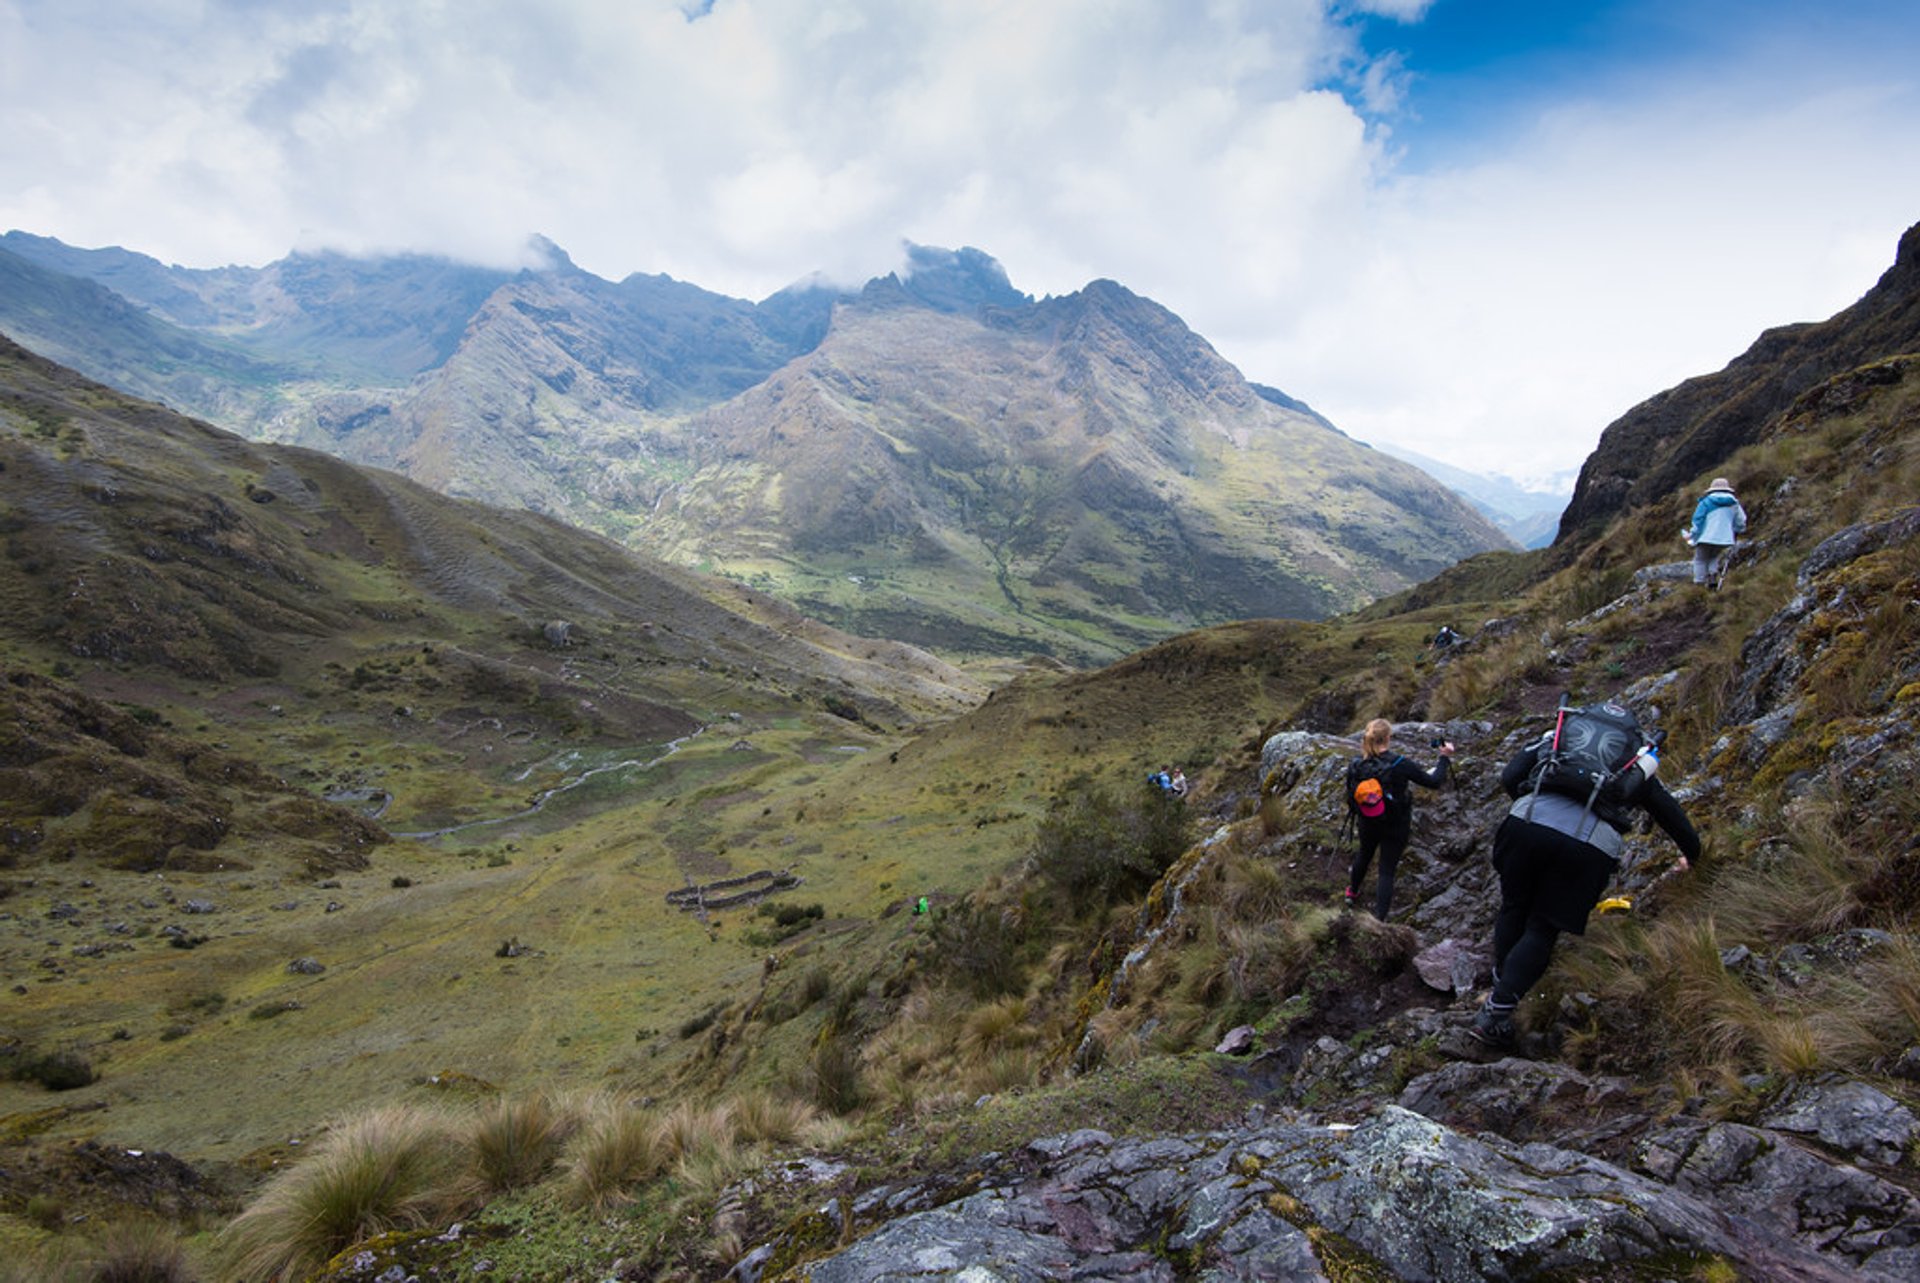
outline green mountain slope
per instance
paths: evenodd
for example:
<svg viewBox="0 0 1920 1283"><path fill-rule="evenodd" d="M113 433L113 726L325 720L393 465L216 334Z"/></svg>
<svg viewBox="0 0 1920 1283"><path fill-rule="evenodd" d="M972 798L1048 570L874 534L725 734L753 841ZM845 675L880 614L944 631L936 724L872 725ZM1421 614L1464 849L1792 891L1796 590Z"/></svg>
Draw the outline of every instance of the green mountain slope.
<svg viewBox="0 0 1920 1283"><path fill-rule="evenodd" d="M987 254L909 246L907 267L854 293L806 283L751 305L658 276L603 282L541 244L542 267L509 276L418 257L360 262L329 255L293 257L259 271L182 272L118 251L80 251L15 232L6 243L44 266L126 289L157 315L222 335L303 372L249 398L174 400L250 436L310 446L401 472L446 493L542 511L661 556L749 581L833 622L979 658L1041 653L1096 662L1200 623L1264 614L1315 618L1412 583L1467 554L1505 545L1503 536L1416 471L1358 446L1280 394L1253 388L1172 314L1108 281L1041 303L1016 290ZM138 364L149 343L114 364L69 344L62 355L90 374Z"/></svg>
<svg viewBox="0 0 1920 1283"><path fill-rule="evenodd" d="M1392 590L1505 540L1425 475L1263 399L1172 314L1110 282L1028 308L949 314L913 306L879 287L841 309L823 345L758 387L685 424L690 475L661 497L641 538L680 560L700 557L844 626L940 646L1015 653L1034 649L1077 660L1125 652L1166 634L1170 621L1191 624L1254 616L1316 618Z"/></svg>

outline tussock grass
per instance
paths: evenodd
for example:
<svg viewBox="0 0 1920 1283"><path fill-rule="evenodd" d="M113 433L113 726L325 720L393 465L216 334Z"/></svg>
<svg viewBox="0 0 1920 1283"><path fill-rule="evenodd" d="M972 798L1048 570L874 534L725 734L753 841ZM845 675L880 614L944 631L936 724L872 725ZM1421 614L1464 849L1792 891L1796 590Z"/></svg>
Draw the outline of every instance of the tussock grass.
<svg viewBox="0 0 1920 1283"><path fill-rule="evenodd" d="M584 1101L582 1123L565 1152L561 1197L570 1207L600 1211L630 1199L630 1189L655 1178L670 1162L654 1112L609 1096L597 1096Z"/></svg>
<svg viewBox="0 0 1920 1283"><path fill-rule="evenodd" d="M227 1276L238 1279L302 1276L352 1244L386 1230L424 1225L445 1209L464 1159L454 1125L443 1113L409 1106L389 1106L371 1110L333 1129L304 1161L276 1178L221 1234L219 1248Z"/></svg>
<svg viewBox="0 0 1920 1283"><path fill-rule="evenodd" d="M920 1112L929 1093L937 1092L954 1056L951 1031L959 1027L969 1009L961 991L942 985L921 985L904 997L892 1020L869 1040L863 1055L873 1096L890 1115L909 1117Z"/></svg>
<svg viewBox="0 0 1920 1283"><path fill-rule="evenodd" d="M1293 904L1295 892L1284 873L1274 861L1254 858L1235 858L1224 861L1221 867L1218 898L1221 908L1235 920L1260 922L1274 920L1289 912Z"/></svg>
<svg viewBox="0 0 1920 1283"><path fill-rule="evenodd" d="M714 1193L751 1168L756 1160L751 1149L740 1145L737 1134L728 1127L703 1136L698 1147L682 1153L676 1160L673 1170L682 1187L676 1191L683 1203Z"/></svg>
<svg viewBox="0 0 1920 1283"><path fill-rule="evenodd" d="M1858 834L1841 828L1841 818L1829 806L1799 807L1788 820L1788 838L1749 862L1726 869L1715 881L1708 895L1712 911L1731 940L1766 945L1820 937L1850 926L1862 912L1856 889L1874 863L1871 851L1858 842Z"/></svg>
<svg viewBox="0 0 1920 1283"><path fill-rule="evenodd" d="M859 1047L853 1038L841 1030L828 1026L814 1045L806 1067L805 1079L812 1101L827 1112L844 1116L854 1113L867 1100L868 1092L864 1079Z"/></svg>
<svg viewBox="0 0 1920 1283"><path fill-rule="evenodd" d="M12 1253L12 1258L0 1265L0 1283L196 1283L205 1277L173 1229L155 1220L140 1218L105 1223L87 1239L67 1238L34 1251Z"/></svg>
<svg viewBox="0 0 1920 1283"><path fill-rule="evenodd" d="M1109 1008L1095 1015L1088 1025L1089 1051L1087 1067L1122 1067L1138 1063L1146 1051L1138 1034L1135 1017L1122 1009Z"/></svg>
<svg viewBox="0 0 1920 1283"><path fill-rule="evenodd" d="M1024 998L1010 996L977 1006L965 1017L960 1038L960 1049L963 1056L976 1063L983 1062L1007 1050L1031 1045L1040 1035L1033 1023L1028 1001Z"/></svg>
<svg viewBox="0 0 1920 1283"><path fill-rule="evenodd" d="M1531 630L1495 640L1483 649L1473 648L1450 661L1436 683L1429 698L1427 716L1435 721L1459 718L1486 707L1504 693L1518 673L1549 675L1545 649Z"/></svg>
<svg viewBox="0 0 1920 1283"><path fill-rule="evenodd" d="M579 1116L543 1094L520 1097L497 1097L482 1105L468 1127L469 1168L465 1181L474 1201L480 1201L539 1183L553 1169L565 1144L579 1125Z"/></svg>
<svg viewBox="0 0 1920 1283"><path fill-rule="evenodd" d="M731 1102L732 1117L738 1136L749 1142L793 1143L810 1134L821 1120L819 1112L807 1102L763 1090L742 1093Z"/></svg>
<svg viewBox="0 0 1920 1283"><path fill-rule="evenodd" d="M733 1103L724 1101L704 1107L691 1101L682 1101L658 1117L657 1129L662 1150L669 1159L680 1160L707 1150L714 1150L732 1146L736 1141L739 1132Z"/></svg>
<svg viewBox="0 0 1920 1283"><path fill-rule="evenodd" d="M88 1255L81 1277L89 1283L192 1283L200 1277L183 1246L169 1227L158 1222L143 1219L116 1222L105 1229Z"/></svg>
<svg viewBox="0 0 1920 1283"><path fill-rule="evenodd" d="M994 1094L1032 1084L1036 1076L1036 1059L1031 1050L1022 1048L1002 1051L987 1057L966 1074L963 1080L968 1095Z"/></svg>

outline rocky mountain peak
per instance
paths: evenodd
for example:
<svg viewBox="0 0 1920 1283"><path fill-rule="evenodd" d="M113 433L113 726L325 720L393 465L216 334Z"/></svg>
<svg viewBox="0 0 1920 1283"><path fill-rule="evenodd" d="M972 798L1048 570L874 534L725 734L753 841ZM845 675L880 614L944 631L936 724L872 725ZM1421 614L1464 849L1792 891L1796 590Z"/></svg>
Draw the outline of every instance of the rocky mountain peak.
<svg viewBox="0 0 1920 1283"><path fill-rule="evenodd" d="M1748 350L1717 373L1697 377L1642 402L1606 428L1596 449L1583 466L1554 545L1567 557L1576 556L1609 520L1631 508L1713 474L1718 464L1743 446L1756 443L1770 422L1804 393L1842 372L1920 349L1920 223L1901 236L1895 262L1858 302L1823 322L1775 327L1762 333Z"/></svg>

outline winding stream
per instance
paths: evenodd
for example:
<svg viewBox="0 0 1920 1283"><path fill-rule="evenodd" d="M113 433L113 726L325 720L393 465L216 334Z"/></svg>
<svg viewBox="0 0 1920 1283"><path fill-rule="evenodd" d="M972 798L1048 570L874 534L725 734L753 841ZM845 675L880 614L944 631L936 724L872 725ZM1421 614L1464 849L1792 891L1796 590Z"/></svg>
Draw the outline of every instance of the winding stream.
<svg viewBox="0 0 1920 1283"><path fill-rule="evenodd" d="M597 776L628 769L647 770L670 758L688 742L704 733L708 728L704 725L689 734L667 742L662 752L649 759L627 759L591 768L572 778L536 794L527 808L505 815L421 831L391 831L394 837L410 839L431 839L479 828L504 824L531 816L539 812L554 798L579 787ZM382 814L391 803L392 798L389 793L379 808ZM373 790L375 796L383 791Z"/></svg>

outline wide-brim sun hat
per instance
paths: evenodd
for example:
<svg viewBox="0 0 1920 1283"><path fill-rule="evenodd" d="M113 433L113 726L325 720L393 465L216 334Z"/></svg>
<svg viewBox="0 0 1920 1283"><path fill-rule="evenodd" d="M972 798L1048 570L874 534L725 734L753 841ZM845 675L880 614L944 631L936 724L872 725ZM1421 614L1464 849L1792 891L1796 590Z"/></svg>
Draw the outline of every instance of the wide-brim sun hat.
<svg viewBox="0 0 1920 1283"><path fill-rule="evenodd" d="M1713 479L1708 489L1708 493L1719 492L1733 493L1733 487L1727 478L1722 477Z"/></svg>

